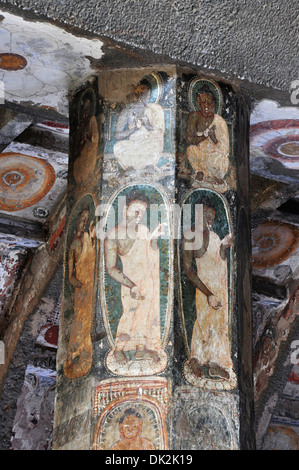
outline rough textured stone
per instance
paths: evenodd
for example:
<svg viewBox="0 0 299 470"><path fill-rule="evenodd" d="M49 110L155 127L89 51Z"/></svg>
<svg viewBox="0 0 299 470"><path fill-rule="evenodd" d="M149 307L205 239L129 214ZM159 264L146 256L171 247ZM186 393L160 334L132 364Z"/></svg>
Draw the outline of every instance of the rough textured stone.
<svg viewBox="0 0 299 470"><path fill-rule="evenodd" d="M277 88L289 93L291 82L297 79L298 64L294 59L297 55L298 42L294 36L297 21L298 5L295 0L285 2L260 0L249 2L245 0L201 1L192 0L188 2L164 0L154 0L150 2L143 0L133 0L123 2L107 0L98 1L48 0L2 0L0 6L11 11L15 8L22 16L42 18L89 33L105 36L128 45L163 55L180 62L222 72L230 78L242 79L267 87Z"/></svg>

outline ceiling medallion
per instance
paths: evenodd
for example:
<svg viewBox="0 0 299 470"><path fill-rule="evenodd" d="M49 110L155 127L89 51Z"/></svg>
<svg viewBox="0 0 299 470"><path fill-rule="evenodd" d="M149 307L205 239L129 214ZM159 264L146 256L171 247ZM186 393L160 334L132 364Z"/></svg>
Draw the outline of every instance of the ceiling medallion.
<svg viewBox="0 0 299 470"><path fill-rule="evenodd" d="M41 158L8 152L0 154L0 210L12 212L21 210L33 206L43 199L53 186L56 179L55 170L49 162ZM47 217L46 210L37 207L38 210L34 215L38 217Z"/></svg>
<svg viewBox="0 0 299 470"><path fill-rule="evenodd" d="M27 60L22 56L17 54L9 53L0 53L0 68L9 71L14 71L21 70L25 68L27 64Z"/></svg>

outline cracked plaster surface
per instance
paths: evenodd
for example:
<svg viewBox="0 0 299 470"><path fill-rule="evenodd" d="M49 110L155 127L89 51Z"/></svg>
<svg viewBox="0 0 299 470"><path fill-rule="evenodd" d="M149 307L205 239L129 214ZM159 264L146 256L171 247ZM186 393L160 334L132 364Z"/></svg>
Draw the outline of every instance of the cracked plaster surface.
<svg viewBox="0 0 299 470"><path fill-rule="evenodd" d="M4 81L5 100L17 103L27 101L39 106L54 108L62 115L68 116L68 92L78 86L94 72L86 56L91 56L97 59L102 58L102 42L96 39L79 38L53 25L36 22L29 22L5 12L0 12L5 17L0 23L0 32L1 52L18 54L26 58L27 64L24 69L15 71L0 70L0 80Z"/></svg>

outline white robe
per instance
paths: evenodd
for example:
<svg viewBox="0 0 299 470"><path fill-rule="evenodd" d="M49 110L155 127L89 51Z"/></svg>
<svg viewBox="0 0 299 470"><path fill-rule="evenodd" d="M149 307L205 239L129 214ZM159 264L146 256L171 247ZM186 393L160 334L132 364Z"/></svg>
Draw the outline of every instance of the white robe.
<svg viewBox="0 0 299 470"><path fill-rule="evenodd" d="M211 138L208 138L196 145L189 145L187 148L187 157L192 167L195 172L202 172L205 178L214 177L219 179L223 179L229 168L229 137L227 125L224 119L216 113L210 127L211 128L215 125L215 132L218 143L216 145Z"/></svg>
<svg viewBox="0 0 299 470"><path fill-rule="evenodd" d="M120 319L116 336L115 347L123 349L125 351L134 351L138 345L144 346L149 350L157 351L161 349L160 324L160 279L159 250L153 250L151 246L150 236L151 234L147 227L140 224L138 228L138 233L137 238L129 252L125 255L120 256L123 267L123 273L138 287L141 298L137 300L131 297L130 288L121 285L121 297L123 309L123 313Z"/></svg>
<svg viewBox="0 0 299 470"><path fill-rule="evenodd" d="M221 307L217 310L214 309L209 305L207 296L198 289L196 289L196 309L197 317L194 325L191 344L191 357L195 357L201 365L217 364L226 369L232 369L232 363L230 353L228 303L227 261L220 256L220 251L221 241L217 234L211 231L209 243L207 250L202 257L196 259L197 269L197 274L199 278L221 303Z"/></svg>
<svg viewBox="0 0 299 470"><path fill-rule="evenodd" d="M114 154L121 166L125 169L131 166L137 169L145 168L148 165L156 165L162 155L164 144L164 134L165 130L164 113L162 107L158 104L152 103L147 106L145 112L145 116L147 116L152 127L150 131L142 124L128 139L121 140L114 145Z"/></svg>

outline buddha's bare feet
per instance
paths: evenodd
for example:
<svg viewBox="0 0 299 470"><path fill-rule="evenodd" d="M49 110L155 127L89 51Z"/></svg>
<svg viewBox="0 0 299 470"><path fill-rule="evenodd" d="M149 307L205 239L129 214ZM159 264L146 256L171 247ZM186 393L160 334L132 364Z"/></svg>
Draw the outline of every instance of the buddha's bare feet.
<svg viewBox="0 0 299 470"><path fill-rule="evenodd" d="M229 375L228 371L216 364L211 364L209 370L209 375L212 377L216 377L220 378L229 379L230 375Z"/></svg>
<svg viewBox="0 0 299 470"><path fill-rule="evenodd" d="M141 347L137 347L136 350L135 355L135 359L139 360L146 359L151 359L155 362L159 362L160 360L158 353L154 351L146 349L147 348Z"/></svg>
<svg viewBox="0 0 299 470"><path fill-rule="evenodd" d="M195 377L200 378L202 374L201 368L199 363L197 359L193 357L192 357L189 362L189 367L191 371Z"/></svg>
<svg viewBox="0 0 299 470"><path fill-rule="evenodd" d="M117 363L123 364L127 363L128 360L125 354L122 350L115 350L113 355Z"/></svg>

